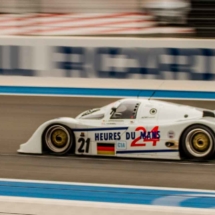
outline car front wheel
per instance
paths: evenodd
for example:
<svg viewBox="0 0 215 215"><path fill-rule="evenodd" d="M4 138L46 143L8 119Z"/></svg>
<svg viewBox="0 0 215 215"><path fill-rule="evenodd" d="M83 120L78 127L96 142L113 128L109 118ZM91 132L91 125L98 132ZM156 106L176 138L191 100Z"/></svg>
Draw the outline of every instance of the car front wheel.
<svg viewBox="0 0 215 215"><path fill-rule="evenodd" d="M66 126L63 125L59 125L55 124L57 125L52 125L47 128L44 134L44 139L45 145L49 152L56 155L64 155L68 153L71 149L74 144L74 140L72 131Z"/></svg>
<svg viewBox="0 0 215 215"><path fill-rule="evenodd" d="M215 141L214 134L208 127L201 125L194 125L185 130L185 131L182 136L182 148L185 154L186 158L194 158L202 160L206 159L210 159L214 154L215 150Z"/></svg>

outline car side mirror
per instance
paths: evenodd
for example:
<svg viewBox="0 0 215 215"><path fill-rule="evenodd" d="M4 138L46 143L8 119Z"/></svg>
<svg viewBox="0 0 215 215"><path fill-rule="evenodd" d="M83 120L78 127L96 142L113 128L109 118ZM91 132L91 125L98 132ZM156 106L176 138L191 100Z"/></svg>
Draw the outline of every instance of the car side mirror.
<svg viewBox="0 0 215 215"><path fill-rule="evenodd" d="M117 108L116 107L112 107L111 109L114 113L115 112Z"/></svg>

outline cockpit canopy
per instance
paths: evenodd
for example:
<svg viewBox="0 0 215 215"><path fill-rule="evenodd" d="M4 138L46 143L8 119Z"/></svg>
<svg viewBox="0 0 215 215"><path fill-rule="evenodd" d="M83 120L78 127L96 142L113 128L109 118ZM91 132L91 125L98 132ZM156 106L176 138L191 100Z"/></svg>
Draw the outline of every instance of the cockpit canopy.
<svg viewBox="0 0 215 215"><path fill-rule="evenodd" d="M139 106L140 106L140 102L138 102L135 100L129 100L122 102L113 112L110 118L111 119L136 119L137 114Z"/></svg>
<svg viewBox="0 0 215 215"><path fill-rule="evenodd" d="M127 100L122 100L112 103L101 108L97 108L88 110L80 114L77 118L81 119L92 120L99 120L104 118L106 114L107 115L108 115L110 119L136 119L137 113L141 102L135 99L130 99L132 100L125 99Z"/></svg>
<svg viewBox="0 0 215 215"><path fill-rule="evenodd" d="M102 111L101 113L101 109L97 108L95 109L91 109L86 111L79 116L80 119L89 119L87 120L91 119L95 119L96 120L104 118L105 114L106 113Z"/></svg>
<svg viewBox="0 0 215 215"><path fill-rule="evenodd" d="M209 116L208 112L206 113L196 108L167 102L153 100L139 99L122 99L110 104L100 108L91 109L82 113L76 117L77 119L90 120L124 120L128 119L132 120L134 119L143 120L149 122L150 120L154 120L165 121L165 122L175 120L173 121L192 119L196 118L200 118L204 116ZM210 116L214 115L213 111Z"/></svg>

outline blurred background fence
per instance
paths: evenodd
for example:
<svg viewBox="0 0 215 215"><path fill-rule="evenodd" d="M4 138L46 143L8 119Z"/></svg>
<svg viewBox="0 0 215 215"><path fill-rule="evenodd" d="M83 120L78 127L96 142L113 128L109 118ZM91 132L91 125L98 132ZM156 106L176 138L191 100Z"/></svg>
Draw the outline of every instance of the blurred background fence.
<svg viewBox="0 0 215 215"><path fill-rule="evenodd" d="M129 36L133 35L138 36L165 36L188 37L211 37L215 36L215 0L107 0L31 0L0 0L0 35L96 35L122 35Z"/></svg>

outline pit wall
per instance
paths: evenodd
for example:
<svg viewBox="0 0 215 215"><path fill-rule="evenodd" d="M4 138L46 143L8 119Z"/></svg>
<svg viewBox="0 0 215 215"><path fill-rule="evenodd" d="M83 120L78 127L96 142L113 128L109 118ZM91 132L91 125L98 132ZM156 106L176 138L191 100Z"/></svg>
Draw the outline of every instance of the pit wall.
<svg viewBox="0 0 215 215"><path fill-rule="evenodd" d="M215 99L215 86L213 81L215 78L215 45L214 40L174 39L157 39L123 38L57 37L0 37L0 94L27 94L81 96L112 96L119 97L136 96L145 97L172 98Z"/></svg>

